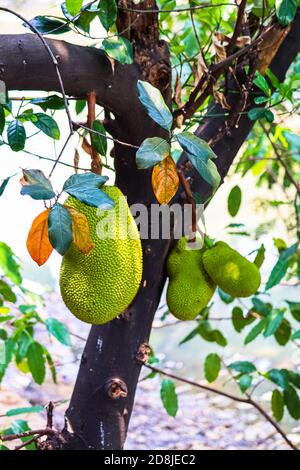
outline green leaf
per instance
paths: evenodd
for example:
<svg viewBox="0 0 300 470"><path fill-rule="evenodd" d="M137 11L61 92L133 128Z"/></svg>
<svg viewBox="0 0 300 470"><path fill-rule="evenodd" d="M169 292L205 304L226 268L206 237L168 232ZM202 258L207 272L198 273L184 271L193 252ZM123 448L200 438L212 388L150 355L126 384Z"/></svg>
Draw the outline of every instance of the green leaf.
<svg viewBox="0 0 300 470"><path fill-rule="evenodd" d="M298 302L286 301L289 306L290 310L290 312L293 317L296 321L300 322L300 302Z"/></svg>
<svg viewBox="0 0 300 470"><path fill-rule="evenodd" d="M276 368L269 370L265 375L264 373L264 377L271 381L283 389L285 389L286 388L288 383L288 379L286 370L282 369L274 369Z"/></svg>
<svg viewBox="0 0 300 470"><path fill-rule="evenodd" d="M264 261L265 257L265 248L263 243L258 250L256 256L254 260L254 264L259 268L261 267Z"/></svg>
<svg viewBox="0 0 300 470"><path fill-rule="evenodd" d="M298 248L298 243L296 243L283 251L281 253L278 260L274 266L272 270L266 285L266 290L267 290L273 287L278 284L285 275L287 271L289 263L289 261L293 255L297 252Z"/></svg>
<svg viewBox="0 0 300 470"><path fill-rule="evenodd" d="M80 200L88 205L99 208L103 210L108 210L114 207L114 201L102 191L98 188L106 182L108 178L106 176L102 176L96 175L92 173L84 173L86 174L73 175L64 183L63 190L64 191Z"/></svg>
<svg viewBox="0 0 300 470"><path fill-rule="evenodd" d="M101 48L112 58L118 61L123 64L129 64L133 63L133 51L132 44L126 39L120 36L118 37L112 37L108 39L103 40Z"/></svg>
<svg viewBox="0 0 300 470"><path fill-rule="evenodd" d="M136 160L138 169L147 169L152 167L166 158L170 154L171 150L169 143L165 140L159 137L154 137L145 139L138 150L136 154Z"/></svg>
<svg viewBox="0 0 300 470"><path fill-rule="evenodd" d="M274 309L268 317L268 323L266 328L264 332L264 337L268 337L273 335L278 329L283 320L284 315L284 311L283 311L279 309Z"/></svg>
<svg viewBox="0 0 300 470"><path fill-rule="evenodd" d="M4 275L6 275L15 285L20 285L22 281L22 277L20 273L20 267L16 260L16 258L14 254L8 245L3 242L0 242L0 267L3 271Z"/></svg>
<svg viewBox="0 0 300 470"><path fill-rule="evenodd" d="M99 120L95 120L92 124L92 129L97 132L92 132L92 146L100 155L105 156L106 156L107 150L107 141L105 128Z"/></svg>
<svg viewBox="0 0 300 470"><path fill-rule="evenodd" d="M161 389L160 391L161 399L165 409L170 416L175 417L177 413L178 409L178 400L174 383L170 380L168 379L164 379L161 384Z"/></svg>
<svg viewBox="0 0 300 470"><path fill-rule="evenodd" d="M204 339L209 342L215 342L219 345L223 347L227 346L227 341L226 339L220 331L216 329L212 329L209 322L206 319L205 321L201 321L197 329L198 329L198 334Z"/></svg>
<svg viewBox="0 0 300 470"><path fill-rule="evenodd" d="M66 7L69 13L73 16L77 15L81 9L82 8L83 0L66 0Z"/></svg>
<svg viewBox="0 0 300 470"><path fill-rule="evenodd" d="M233 302L235 298L226 293L220 288L218 287L217 291L221 299L224 303L229 304Z"/></svg>
<svg viewBox="0 0 300 470"><path fill-rule="evenodd" d="M242 374L239 379L239 384L241 392L243 393L247 390L248 390L252 383L253 377L250 375L246 374Z"/></svg>
<svg viewBox="0 0 300 470"><path fill-rule="evenodd" d="M67 346L71 346L71 341L69 333L66 327L61 322L54 318L50 318L46 319L45 324L47 329L58 341Z"/></svg>
<svg viewBox="0 0 300 470"><path fill-rule="evenodd" d="M256 77L254 81L254 84L264 92L266 96L269 96L270 94L270 88L268 83L264 76L259 72L257 70L256 75Z"/></svg>
<svg viewBox="0 0 300 470"><path fill-rule="evenodd" d="M274 337L279 345L283 346L287 344L291 337L292 330L291 327L290 322L285 319L284 319L275 333Z"/></svg>
<svg viewBox="0 0 300 470"><path fill-rule="evenodd" d="M212 187L214 192L218 187L220 183L221 179L216 166L214 162L213 161L209 159L206 163L201 160L193 155L188 153L187 152L187 156L190 161L204 180Z"/></svg>
<svg viewBox="0 0 300 470"><path fill-rule="evenodd" d="M26 134L25 129L22 123L17 119L13 120L15 121L12 121L7 130L8 143L9 143L10 148L14 151L20 151L24 149L26 138Z"/></svg>
<svg viewBox="0 0 300 470"><path fill-rule="evenodd" d="M50 116L46 114L42 113L34 113L36 114L32 114L32 116L30 120L35 126L48 136L56 140L60 140L60 131L58 126L55 120Z"/></svg>
<svg viewBox="0 0 300 470"><path fill-rule="evenodd" d="M284 401L290 415L290 416L296 420L300 419L300 400L296 391L295 388L290 385L288 385L284 390L283 395L284 397Z"/></svg>
<svg viewBox="0 0 300 470"><path fill-rule="evenodd" d="M265 115L265 108L259 107L255 107L257 108L253 108L248 112L248 116L250 120L255 120L263 118Z"/></svg>
<svg viewBox="0 0 300 470"><path fill-rule="evenodd" d="M49 179L45 177L44 173L39 170L29 169L31 170L23 170L23 176L27 184L23 186L21 190L21 195L28 195L36 200L45 200L52 199L55 195L52 185Z"/></svg>
<svg viewBox="0 0 300 470"><path fill-rule="evenodd" d="M10 179L9 177L5 179L4 179L0 186L0 196L2 196L7 185Z"/></svg>
<svg viewBox="0 0 300 470"><path fill-rule="evenodd" d="M149 116L157 123L166 130L170 131L172 126L173 120L172 114L166 104L160 91L149 83L144 81L138 80L137 86L139 99L147 111Z"/></svg>
<svg viewBox="0 0 300 470"><path fill-rule="evenodd" d="M248 361L237 361L228 365L228 368L244 374L248 374L256 371L256 368L254 364Z"/></svg>
<svg viewBox="0 0 300 470"><path fill-rule="evenodd" d="M37 342L32 342L28 349L27 354L28 365L31 372L33 378L36 383L40 385L44 382L45 376L45 364L44 351L42 345Z"/></svg>
<svg viewBox="0 0 300 470"><path fill-rule="evenodd" d="M286 26L292 22L296 14L297 8L297 0L276 0L275 3L276 11L276 15L279 22L282 26Z"/></svg>
<svg viewBox="0 0 300 470"><path fill-rule="evenodd" d="M294 340L300 339L300 329L296 331L295 331L292 336L291 338Z"/></svg>
<svg viewBox="0 0 300 470"><path fill-rule="evenodd" d="M206 357L204 365L204 371L206 380L210 383L215 381L217 378L221 369L221 360L218 354L214 353L211 353Z"/></svg>
<svg viewBox="0 0 300 470"><path fill-rule="evenodd" d="M176 136L179 143L183 150L207 163L208 160L217 158L217 155L213 151L207 142L193 134L189 132L182 132Z"/></svg>
<svg viewBox="0 0 300 470"><path fill-rule="evenodd" d="M3 298L4 300L15 303L17 299L16 295L15 294L7 283L0 279L0 294Z"/></svg>
<svg viewBox="0 0 300 470"><path fill-rule="evenodd" d="M43 411L44 411L44 406L40 405L34 405L36 406L17 408L8 410L6 413L6 416L11 417L11 416L15 416L20 414L29 413L39 413Z"/></svg>
<svg viewBox="0 0 300 470"><path fill-rule="evenodd" d="M288 380L288 381L294 385L299 389L300 389L300 374L290 370L285 370L287 374Z"/></svg>
<svg viewBox="0 0 300 470"><path fill-rule="evenodd" d="M272 411L273 415L277 422L281 421L283 417L284 411L284 401L282 393L277 389L274 389L272 393L271 404Z"/></svg>
<svg viewBox="0 0 300 470"><path fill-rule="evenodd" d="M272 305L264 302L259 299L260 298L254 297L252 298L253 310L263 316L267 316L271 313L272 309Z"/></svg>
<svg viewBox="0 0 300 470"><path fill-rule="evenodd" d="M244 317L243 312L241 308L237 306L233 308L232 313L232 323L234 328L237 332L241 332L245 327L255 321L255 317L254 316Z"/></svg>
<svg viewBox="0 0 300 470"><path fill-rule="evenodd" d="M107 32L111 26L115 23L117 15L117 8L115 0L101 0L99 4L100 9L99 13L99 17L101 22Z"/></svg>
<svg viewBox="0 0 300 470"><path fill-rule="evenodd" d="M62 34L67 32L70 31L70 27L67 25L65 21L57 19L50 18L46 16L37 16L30 20L30 24L37 29L40 33L45 34ZM28 25L29 24L23 23L24 26L30 29Z"/></svg>
<svg viewBox="0 0 300 470"><path fill-rule="evenodd" d="M2 134L5 126L5 114L4 109L0 104L0 134Z"/></svg>
<svg viewBox="0 0 300 470"><path fill-rule="evenodd" d="M236 216L241 206L242 194L240 187L236 184L231 190L228 197L228 211L231 216L234 217Z"/></svg>
<svg viewBox="0 0 300 470"><path fill-rule="evenodd" d="M49 367L52 379L54 384L57 384L57 376L56 369L54 363L54 362L51 355L50 355L49 351L44 348L44 351L47 363Z"/></svg>
<svg viewBox="0 0 300 470"><path fill-rule="evenodd" d="M244 343L245 345L250 343L251 342L262 332L265 327L267 323L267 321L266 319L262 319L253 327L246 337L244 341Z"/></svg>
<svg viewBox="0 0 300 470"><path fill-rule="evenodd" d="M65 207L58 203L57 202L52 208L49 214L48 223L48 231L49 239L53 247L62 255L64 255L70 246L72 239L72 222L71 217L68 211Z"/></svg>
<svg viewBox="0 0 300 470"><path fill-rule="evenodd" d="M50 96L38 98L35 98L30 101L30 103L38 106L44 110L42 111L45 111L49 109L53 110L57 110L64 109L65 106L63 98L58 96L59 95L50 95Z"/></svg>
<svg viewBox="0 0 300 470"><path fill-rule="evenodd" d="M86 105L86 100L76 100L75 109L77 115L81 113L84 109Z"/></svg>

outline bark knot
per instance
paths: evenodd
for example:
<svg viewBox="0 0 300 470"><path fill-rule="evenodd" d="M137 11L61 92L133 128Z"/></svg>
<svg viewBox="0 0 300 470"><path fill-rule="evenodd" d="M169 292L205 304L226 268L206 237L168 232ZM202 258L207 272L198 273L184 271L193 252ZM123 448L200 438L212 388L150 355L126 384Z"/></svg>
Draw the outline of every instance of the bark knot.
<svg viewBox="0 0 300 470"><path fill-rule="evenodd" d="M148 362L149 356L151 352L151 349L148 343L145 342L140 345L136 355L136 359L139 364L144 364Z"/></svg>
<svg viewBox="0 0 300 470"><path fill-rule="evenodd" d="M116 378L115 378L108 380L108 381L105 386L105 388L106 392L110 399L116 400L120 398L126 398L128 394L128 389L126 384L122 379Z"/></svg>

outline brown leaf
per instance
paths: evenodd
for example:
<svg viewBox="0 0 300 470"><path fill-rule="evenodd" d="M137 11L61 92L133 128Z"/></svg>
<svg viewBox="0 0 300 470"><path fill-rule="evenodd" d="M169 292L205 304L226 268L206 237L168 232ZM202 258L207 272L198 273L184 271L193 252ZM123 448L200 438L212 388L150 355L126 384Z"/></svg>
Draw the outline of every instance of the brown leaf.
<svg viewBox="0 0 300 470"><path fill-rule="evenodd" d="M242 48L251 43L251 37L249 36L241 36L237 38L236 45L238 48Z"/></svg>
<svg viewBox="0 0 300 470"><path fill-rule="evenodd" d="M231 106L229 105L225 96L222 92L217 90L213 90L213 94L216 102L224 109L230 110L231 108Z"/></svg>
<svg viewBox="0 0 300 470"><path fill-rule="evenodd" d="M174 92L174 100L176 104L180 107L182 106L181 94L182 90L180 77L177 71L176 73L176 78Z"/></svg>
<svg viewBox="0 0 300 470"><path fill-rule="evenodd" d="M152 176L152 185L154 193L158 202L163 205L167 204L173 197L176 193L179 185L179 180L175 164L170 155L161 162L155 165L153 169Z"/></svg>
<svg viewBox="0 0 300 470"><path fill-rule="evenodd" d="M76 148L74 156L74 168L76 175L78 172L78 168L80 157L78 150Z"/></svg>
<svg viewBox="0 0 300 470"><path fill-rule="evenodd" d="M48 222L49 208L37 216L34 220L30 229L27 240L26 245L29 253L32 259L40 266L44 264L47 261L53 250L53 248L49 240L48 233Z"/></svg>
<svg viewBox="0 0 300 470"><path fill-rule="evenodd" d="M82 148L87 154L91 156L93 155L92 148L92 147L85 137L83 137L82 144Z"/></svg>
<svg viewBox="0 0 300 470"><path fill-rule="evenodd" d="M91 239L90 234L90 230L88 221L85 215L70 207L65 205L69 212L71 216L72 220L72 224L73 242L82 253L86 255L93 249L94 245Z"/></svg>
<svg viewBox="0 0 300 470"><path fill-rule="evenodd" d="M229 42L229 38L222 33L217 31L213 34L212 39L213 44L216 54L218 61L219 62L227 58L226 50L226 46L227 46Z"/></svg>
<svg viewBox="0 0 300 470"><path fill-rule="evenodd" d="M198 55L197 60L197 67L193 70L194 78L195 76L195 81L194 85L196 86L199 82L204 72L205 74L208 70L202 53L201 51Z"/></svg>
<svg viewBox="0 0 300 470"><path fill-rule="evenodd" d="M289 32L291 28L291 24L284 28L277 24L273 24L275 25L270 26L261 37L261 41L259 45L258 52L258 63L257 67L260 72L264 75L267 69L272 61L280 46Z"/></svg>

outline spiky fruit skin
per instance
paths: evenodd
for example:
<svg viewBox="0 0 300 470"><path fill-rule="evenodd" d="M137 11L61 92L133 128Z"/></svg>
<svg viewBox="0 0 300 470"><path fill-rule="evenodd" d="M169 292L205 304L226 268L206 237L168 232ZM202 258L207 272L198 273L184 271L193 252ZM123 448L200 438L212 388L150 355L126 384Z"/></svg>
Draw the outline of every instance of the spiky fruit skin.
<svg viewBox="0 0 300 470"><path fill-rule="evenodd" d="M205 249L194 249L189 248L186 238L181 238L177 243L176 247L171 252L167 261L167 269L169 278L169 282L167 292L167 302L169 310L175 317L181 320L193 320L208 303L212 297L216 288L215 284L210 278L204 269L202 259Z"/></svg>
<svg viewBox="0 0 300 470"><path fill-rule="evenodd" d="M71 196L67 199L66 204L85 215L89 223L91 238L94 244L92 251L87 255L82 254L73 243L63 258L60 275L60 285L62 297L67 307L76 317L85 322L95 324L101 324L106 323L116 317L126 309L135 297L141 282L143 265L141 241L137 227L123 194L116 186L105 186L100 189L115 201L115 207L108 211L99 210L86 204ZM106 216L115 217L114 221L115 239L107 238L99 238L99 224ZM124 217L121 221L122 213Z"/></svg>
<svg viewBox="0 0 300 470"><path fill-rule="evenodd" d="M203 256L203 261L204 267L208 274L221 289L228 294L234 297L248 297L255 294L260 285L261 280L260 273L256 265L250 262L236 251L230 247L227 243L220 241L215 244L212 248L207 250Z"/></svg>

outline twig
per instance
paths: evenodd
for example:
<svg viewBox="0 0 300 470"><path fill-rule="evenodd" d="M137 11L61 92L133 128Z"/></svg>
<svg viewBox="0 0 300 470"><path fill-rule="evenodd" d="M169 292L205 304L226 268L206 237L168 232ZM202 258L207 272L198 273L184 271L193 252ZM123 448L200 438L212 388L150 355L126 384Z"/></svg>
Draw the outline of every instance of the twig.
<svg viewBox="0 0 300 470"><path fill-rule="evenodd" d="M63 81L61 76L57 59L52 50L45 39L35 26L34 26L26 19L18 13L8 8L0 7L0 11L3 11L11 14L17 17L25 23L39 38L43 44L53 63L54 64L59 83L64 102L64 104L69 124L70 129L70 133L73 134L74 130L73 129L72 121L68 105L68 103L64 87Z"/></svg>
<svg viewBox="0 0 300 470"><path fill-rule="evenodd" d="M238 11L237 18L233 34L227 48L227 54L230 55L234 48L237 40L240 34L243 24L244 15L247 2L247 0L242 0L238 7Z"/></svg>
<svg viewBox="0 0 300 470"><path fill-rule="evenodd" d="M144 10L119 6L118 8L125 11L138 13L142 14L157 13L157 14L164 13L177 13L195 10L199 10L207 8L212 8L226 6L232 6L236 7L236 3L224 3L214 4L208 3L204 4L204 3L201 5L193 6L184 8L166 9L150 9Z"/></svg>
<svg viewBox="0 0 300 470"><path fill-rule="evenodd" d="M287 176L291 183L292 183L296 190L298 195L300 196L300 188L298 184L293 175L292 175L288 166L280 154L277 147L271 138L269 130L266 127L262 121L259 121L260 125L261 126L269 141L277 158L280 163L284 168Z"/></svg>
<svg viewBox="0 0 300 470"><path fill-rule="evenodd" d="M90 129L89 134L90 134L91 144L91 155L92 159L91 164L91 171L96 174L101 175L102 171L102 167L101 160L100 156L95 148L94 149L92 138L93 140L93 136L92 127L96 117L95 109L96 105L96 95L95 91L94 91L87 93L88 115L87 120L87 124Z"/></svg>
<svg viewBox="0 0 300 470"><path fill-rule="evenodd" d="M270 423L283 438L288 445L294 450L299 450L290 440L282 429L264 409L257 403L246 393L247 398L242 398L220 390L186 379L158 368L147 363L145 363L144 366L149 369L161 375L163 375L190 385L195 387L201 389L223 396L237 402L244 403L252 406Z"/></svg>
<svg viewBox="0 0 300 470"><path fill-rule="evenodd" d="M15 447L14 450L20 450L28 445L29 445L34 442L37 442L35 441L39 438L36 436L35 436L30 439Z"/></svg>
<svg viewBox="0 0 300 470"><path fill-rule="evenodd" d="M50 171L48 178L51 178L52 175L66 147L69 142L69 141L73 134L74 133L70 132L59 154L56 160L55 161L53 166L51 170Z"/></svg>
<svg viewBox="0 0 300 470"><path fill-rule="evenodd" d="M177 168L177 172L181 183L184 189L188 203L192 205L192 237L190 241L194 242L195 240L197 229L197 220L196 209L196 205L191 188L190 187L189 183L186 178L182 170Z"/></svg>
<svg viewBox="0 0 300 470"><path fill-rule="evenodd" d="M0 440L4 442L9 441L11 441L19 438L23 438L35 435L36 437L38 436L49 435L49 436L58 434L56 433L58 432L52 429L45 428L45 429L30 430L20 433L11 434L7 435L0 435Z"/></svg>
<svg viewBox="0 0 300 470"><path fill-rule="evenodd" d="M139 149L139 146L134 145L109 136L105 134L90 128L90 127L83 125L85 124L79 123L74 123L74 124L77 128L81 128L86 130L86 131L94 133L107 138L107 139L119 144L125 146L137 149Z"/></svg>
<svg viewBox="0 0 300 470"><path fill-rule="evenodd" d="M47 421L46 428L51 429L53 428L53 415L54 405L52 401L50 401L46 407L47 413Z"/></svg>

